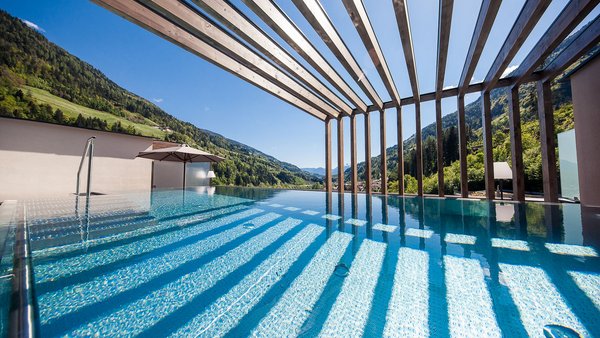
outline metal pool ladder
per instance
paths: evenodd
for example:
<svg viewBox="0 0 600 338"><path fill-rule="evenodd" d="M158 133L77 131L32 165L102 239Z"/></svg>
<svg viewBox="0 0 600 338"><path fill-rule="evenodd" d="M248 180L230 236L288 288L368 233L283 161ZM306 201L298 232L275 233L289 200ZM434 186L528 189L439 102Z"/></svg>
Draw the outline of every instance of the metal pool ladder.
<svg viewBox="0 0 600 338"><path fill-rule="evenodd" d="M86 197L89 199L91 191L91 183L92 163L94 150L95 136L91 136L86 142L86 143L77 174L77 179L76 194L77 198L79 197L80 185L80 178L81 172L86 155L88 156L88 169L87 178Z"/></svg>

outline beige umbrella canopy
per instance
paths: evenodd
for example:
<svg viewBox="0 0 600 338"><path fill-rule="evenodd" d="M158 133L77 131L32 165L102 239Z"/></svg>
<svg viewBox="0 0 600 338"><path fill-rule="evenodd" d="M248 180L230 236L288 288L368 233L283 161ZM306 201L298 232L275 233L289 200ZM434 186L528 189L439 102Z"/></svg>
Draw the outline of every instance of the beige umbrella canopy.
<svg viewBox="0 0 600 338"><path fill-rule="evenodd" d="M224 158L211 154L195 148L190 147L185 144L182 144L178 146L156 149L139 153L137 157L161 161L181 162L184 163L183 170L183 187L185 190L185 171L187 163L204 162L219 162L225 159Z"/></svg>

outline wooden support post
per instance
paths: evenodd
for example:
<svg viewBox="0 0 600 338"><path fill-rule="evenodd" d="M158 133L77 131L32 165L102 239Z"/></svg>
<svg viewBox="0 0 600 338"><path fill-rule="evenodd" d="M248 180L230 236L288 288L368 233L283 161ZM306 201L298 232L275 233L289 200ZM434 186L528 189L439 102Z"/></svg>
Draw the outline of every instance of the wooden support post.
<svg viewBox="0 0 600 338"><path fill-rule="evenodd" d="M494 199L495 195L493 160L492 128L491 125L491 108L490 93L485 90L482 94L482 120L484 165L484 176L486 195L486 199Z"/></svg>
<svg viewBox="0 0 600 338"><path fill-rule="evenodd" d="M538 112L540 124L541 153L542 157L542 168L543 182L544 200L547 202L558 202L558 187L556 161L555 146L554 119L552 100L551 85L550 81L545 82L539 81L537 83L538 107Z"/></svg>
<svg viewBox="0 0 600 338"><path fill-rule="evenodd" d="M338 193L344 193L344 183L345 179L344 174L345 167L344 162L344 141L343 120L341 116L336 120L338 121L337 138L338 165Z"/></svg>
<svg viewBox="0 0 600 338"><path fill-rule="evenodd" d="M423 175L422 152L422 142L421 119L420 104L416 102L415 107L415 120L416 130L415 134L416 144L416 166L417 172L416 172L418 188L418 195L421 196L423 195Z"/></svg>
<svg viewBox="0 0 600 338"><path fill-rule="evenodd" d="M356 115L354 114L350 116L350 135L351 141L350 139L351 155L351 179L352 191L355 195L358 191L357 163L357 157L356 134Z"/></svg>
<svg viewBox="0 0 600 338"><path fill-rule="evenodd" d="M380 192L385 195L387 195L387 165L386 142L386 129L385 114L385 110L380 110L380 150L381 154L380 156L381 164L380 162L381 178L381 188Z"/></svg>
<svg viewBox="0 0 600 338"><path fill-rule="evenodd" d="M460 175L461 191L461 197L466 198L468 197L468 193L467 156L467 141L466 128L465 113L464 96L459 95L457 98L458 122L459 148Z"/></svg>
<svg viewBox="0 0 600 338"><path fill-rule="evenodd" d="M371 146L370 123L370 117L369 113L364 113L365 139L365 185L365 191L368 195L372 193L371 186Z"/></svg>
<svg viewBox="0 0 600 338"><path fill-rule="evenodd" d="M521 133L521 118L519 102L519 87L517 86L511 88L511 95L509 99L509 125L511 145L512 170L513 198L516 201L525 201L524 184L524 178L523 151Z"/></svg>
<svg viewBox="0 0 600 338"><path fill-rule="evenodd" d="M397 148L398 168L397 166L398 179L398 183L399 195L404 195L404 169L403 148L403 144L402 121L402 114L401 107L399 104L396 108L397 112L397 141L398 143Z"/></svg>
<svg viewBox="0 0 600 338"><path fill-rule="evenodd" d="M331 157L331 118L327 117L325 121L325 161L325 187L327 192L332 192L332 171L331 164L332 166Z"/></svg>
<svg viewBox="0 0 600 338"><path fill-rule="evenodd" d="M445 195L444 186L444 172L443 141L442 115L441 100L436 100L436 133L437 155L437 162L438 184L438 194L441 198Z"/></svg>

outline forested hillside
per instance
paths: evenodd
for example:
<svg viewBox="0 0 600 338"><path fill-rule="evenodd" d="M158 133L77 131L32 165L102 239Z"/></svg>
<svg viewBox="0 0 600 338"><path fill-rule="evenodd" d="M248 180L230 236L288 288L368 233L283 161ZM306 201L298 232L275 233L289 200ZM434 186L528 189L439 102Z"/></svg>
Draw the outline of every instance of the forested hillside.
<svg viewBox="0 0 600 338"><path fill-rule="evenodd" d="M522 128L523 154L525 170L525 187L528 192L542 192L542 180L539 125L537 114L537 96L534 83L529 83L521 86L519 90ZM480 98L465 107L467 134L467 152L469 191L484 190L484 178L482 134L481 103ZM508 122L508 99L509 93L507 88L499 88L491 92L492 113L493 151L494 161L505 161L511 164L511 158ZM444 136L443 140L445 193L450 194L460 192L460 172L457 124L457 111L443 117L442 121ZM559 133L574 128L570 81L553 81L552 86L555 132ZM437 193L436 127L434 122L422 129L423 151L424 193ZM416 155L414 134L403 143L404 148L405 188L407 192L416 193L417 189L416 172ZM391 191L397 191L397 168L398 164L397 145L386 149L388 176L388 186ZM372 157L372 176L376 179L380 178L380 156ZM552 59L576 37L577 33L567 38L547 60ZM578 61L572 68L594 54L600 48L597 46ZM358 164L359 180L364 178L364 161ZM346 173L346 182L349 183L350 175L349 169ZM413 119L413 116L406 116L405 119Z"/></svg>
<svg viewBox="0 0 600 338"><path fill-rule="evenodd" d="M156 137L170 141L189 144L219 155L227 159L214 167L217 177L213 183L224 185L294 187L320 187L323 180L319 177L305 172L294 165L280 161L253 148L175 118L148 101L122 88L106 77L103 73L49 41L41 34L5 12L0 10L0 116L42 121L93 129Z"/></svg>

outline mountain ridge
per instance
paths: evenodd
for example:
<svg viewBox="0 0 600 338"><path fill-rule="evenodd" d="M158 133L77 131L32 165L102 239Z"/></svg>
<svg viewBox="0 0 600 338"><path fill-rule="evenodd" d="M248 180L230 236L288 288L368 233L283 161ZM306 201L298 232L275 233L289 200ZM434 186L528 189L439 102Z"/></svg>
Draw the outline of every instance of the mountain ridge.
<svg viewBox="0 0 600 338"><path fill-rule="evenodd" d="M191 145L227 158L213 167L217 176L214 184L227 185L290 187L319 186L322 182L321 177L303 171L295 165L280 160L259 150L209 130L197 127L191 123L180 120L169 114L153 103L121 87L96 68L48 40L45 36L29 27L22 21L0 9L0 116L21 118L131 134L141 134L140 125L151 125L162 132L164 140ZM94 115L70 117L51 103L41 103L25 86L47 91L51 102L55 96L77 105L117 116L118 122L109 122Z"/></svg>

